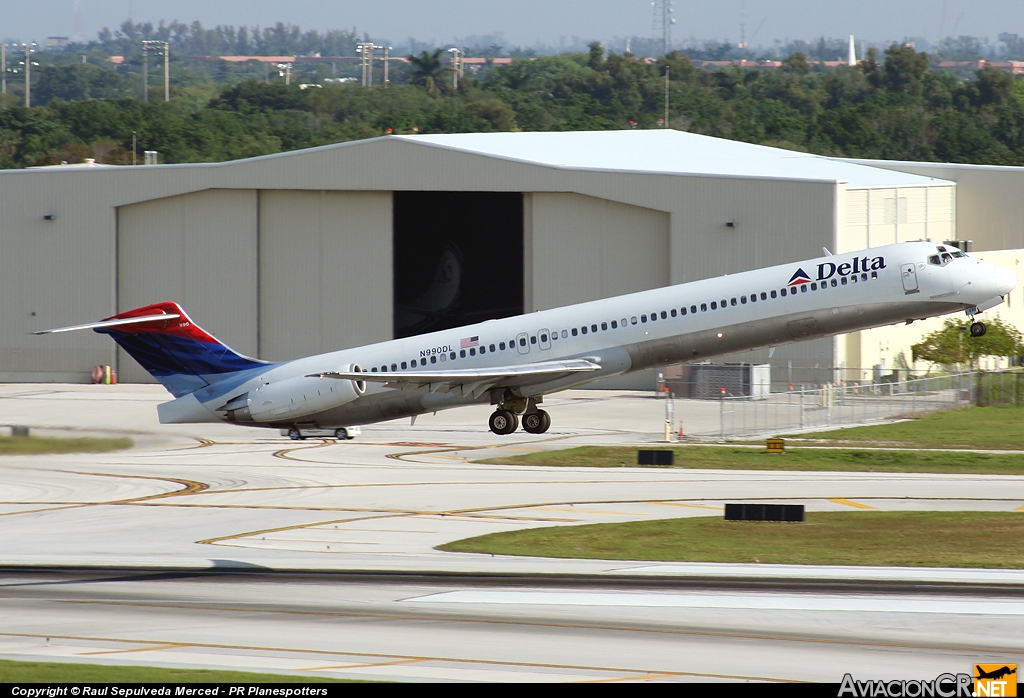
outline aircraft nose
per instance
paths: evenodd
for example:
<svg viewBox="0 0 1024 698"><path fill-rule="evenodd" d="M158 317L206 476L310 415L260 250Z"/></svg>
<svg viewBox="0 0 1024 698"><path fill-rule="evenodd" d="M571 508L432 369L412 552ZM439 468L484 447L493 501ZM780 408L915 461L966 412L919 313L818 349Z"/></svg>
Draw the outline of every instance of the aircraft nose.
<svg viewBox="0 0 1024 698"><path fill-rule="evenodd" d="M993 265L992 278L997 291L997 295L1004 296L1013 290L1016 286L1018 280L1016 275L1008 269L999 265Z"/></svg>

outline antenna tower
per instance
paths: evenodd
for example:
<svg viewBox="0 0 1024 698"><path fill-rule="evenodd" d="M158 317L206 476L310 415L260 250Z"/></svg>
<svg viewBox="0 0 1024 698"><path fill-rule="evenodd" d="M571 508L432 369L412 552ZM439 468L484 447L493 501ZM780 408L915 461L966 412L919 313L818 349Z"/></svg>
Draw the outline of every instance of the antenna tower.
<svg viewBox="0 0 1024 698"><path fill-rule="evenodd" d="M71 36L71 40L75 43L84 43L85 39L82 0L74 0L73 7L73 20Z"/></svg>
<svg viewBox="0 0 1024 698"><path fill-rule="evenodd" d="M676 23L673 17L672 0L654 0L652 3L653 15L653 32L655 40L660 32L662 40L662 50L663 54L667 54L673 49L672 34L672 25Z"/></svg>

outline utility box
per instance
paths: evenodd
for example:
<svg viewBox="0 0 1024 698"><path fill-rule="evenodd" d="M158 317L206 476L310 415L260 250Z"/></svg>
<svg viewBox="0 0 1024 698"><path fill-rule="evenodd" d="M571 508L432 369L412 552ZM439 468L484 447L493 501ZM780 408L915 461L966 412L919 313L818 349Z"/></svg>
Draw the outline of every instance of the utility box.
<svg viewBox="0 0 1024 698"><path fill-rule="evenodd" d="M723 396L732 397L748 397L756 399L765 399L771 394L771 364L727 363L725 364L686 364L666 369L665 387L677 397L695 399L716 399Z"/></svg>

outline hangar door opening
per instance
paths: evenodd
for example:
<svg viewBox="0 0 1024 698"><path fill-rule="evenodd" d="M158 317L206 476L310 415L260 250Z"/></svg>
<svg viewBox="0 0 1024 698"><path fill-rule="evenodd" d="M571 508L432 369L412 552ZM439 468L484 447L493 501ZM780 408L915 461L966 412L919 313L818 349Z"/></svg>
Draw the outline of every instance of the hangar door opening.
<svg viewBox="0 0 1024 698"><path fill-rule="evenodd" d="M524 306L523 194L519 193L495 192L395 192L393 202L394 337L399 338L456 327L486 320L522 314Z"/></svg>

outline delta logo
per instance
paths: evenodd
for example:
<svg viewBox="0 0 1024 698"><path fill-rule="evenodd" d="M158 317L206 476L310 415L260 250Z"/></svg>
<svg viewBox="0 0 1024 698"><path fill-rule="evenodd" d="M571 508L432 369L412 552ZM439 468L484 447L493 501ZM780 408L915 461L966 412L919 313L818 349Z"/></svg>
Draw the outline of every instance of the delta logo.
<svg viewBox="0 0 1024 698"><path fill-rule="evenodd" d="M789 281L787 287L797 286L811 282L810 276L801 268L798 268Z"/></svg>

